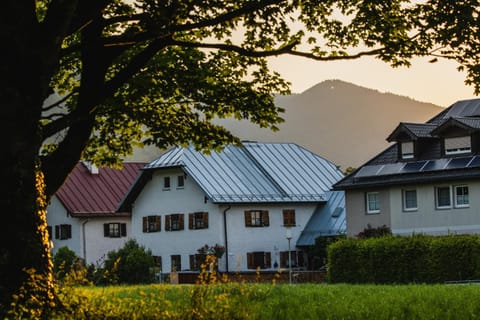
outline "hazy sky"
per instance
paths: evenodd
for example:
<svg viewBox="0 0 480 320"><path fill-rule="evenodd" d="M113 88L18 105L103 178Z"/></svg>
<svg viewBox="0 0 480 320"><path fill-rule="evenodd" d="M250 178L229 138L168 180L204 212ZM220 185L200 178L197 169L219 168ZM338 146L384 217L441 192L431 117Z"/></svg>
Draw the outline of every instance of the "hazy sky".
<svg viewBox="0 0 480 320"><path fill-rule="evenodd" d="M368 57L352 61L320 62L289 56L283 56L271 60L271 67L280 73L284 78L292 83L292 93L300 93L320 82L331 79L338 79L383 92L388 92L412 98L419 101L432 103L446 107L458 100L475 98L472 87L464 85L465 74L457 71L455 62L440 60L436 63L429 63L427 59L418 58L412 61L412 67L391 68L387 63Z"/></svg>

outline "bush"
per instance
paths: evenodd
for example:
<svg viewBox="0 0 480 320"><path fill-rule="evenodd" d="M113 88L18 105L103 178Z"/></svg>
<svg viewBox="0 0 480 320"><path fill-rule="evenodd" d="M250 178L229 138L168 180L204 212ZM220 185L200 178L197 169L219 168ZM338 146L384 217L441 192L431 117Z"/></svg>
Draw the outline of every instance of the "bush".
<svg viewBox="0 0 480 320"><path fill-rule="evenodd" d="M391 229L388 226L384 225L379 227L373 228L369 223L366 228L357 235L358 238L364 238L362 239L369 238L373 238L387 236L392 235Z"/></svg>
<svg viewBox="0 0 480 320"><path fill-rule="evenodd" d="M151 283L155 281L155 278L153 270L154 266L154 259L150 250L144 249L146 248L140 245L133 239L126 242L123 247L116 251L112 251L108 253L105 265L104 277L110 280L109 282L117 283L115 282L130 284Z"/></svg>
<svg viewBox="0 0 480 320"><path fill-rule="evenodd" d="M80 266L84 264L81 258L77 257L74 251L70 250L67 246L65 246L58 249L57 253L53 256L54 270L55 275L58 279L62 279L70 272L74 269L75 266Z"/></svg>
<svg viewBox="0 0 480 320"><path fill-rule="evenodd" d="M480 279L480 237L471 235L438 237L417 235L409 237L386 237L363 239L348 239L332 244L328 249L328 280L333 283L375 283L379 284L406 283L439 283L449 281L458 281Z"/></svg>

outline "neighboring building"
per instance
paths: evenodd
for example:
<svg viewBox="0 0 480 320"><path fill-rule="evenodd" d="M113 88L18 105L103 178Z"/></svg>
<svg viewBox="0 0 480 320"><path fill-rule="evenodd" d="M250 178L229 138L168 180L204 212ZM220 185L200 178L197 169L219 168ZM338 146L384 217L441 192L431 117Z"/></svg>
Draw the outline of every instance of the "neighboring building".
<svg viewBox="0 0 480 320"><path fill-rule="evenodd" d="M135 180L145 163L124 163L123 169L99 168L84 162L77 164L65 182L52 198L47 210L47 220L50 236L53 243L52 254L55 254L60 247L67 246L88 263L101 265L108 252L119 248L131 237L130 218L130 212L116 212L117 207Z"/></svg>
<svg viewBox="0 0 480 320"><path fill-rule="evenodd" d="M369 225L372 227L389 226L394 234L405 235L416 233L436 234L462 233L480 233L480 99L457 101L425 124L402 123L391 133L387 140L395 143L352 173L334 185L334 190L346 190L347 235L355 236Z"/></svg>
<svg viewBox="0 0 480 320"><path fill-rule="evenodd" d="M207 155L190 148L173 148L146 166L141 175L120 205L119 211L132 211L132 236L140 243L150 249L164 272L199 269L197 250L204 245L213 246L217 244L225 247L226 253L220 261L219 269L225 271L238 271L284 268L288 266L288 247L287 231L290 235L292 267L306 267L306 258L300 247L313 245L316 237L337 235L345 232L344 198L342 192L330 192L331 185L343 177L341 171L332 163L294 144L244 142L242 147L226 146L222 152Z"/></svg>

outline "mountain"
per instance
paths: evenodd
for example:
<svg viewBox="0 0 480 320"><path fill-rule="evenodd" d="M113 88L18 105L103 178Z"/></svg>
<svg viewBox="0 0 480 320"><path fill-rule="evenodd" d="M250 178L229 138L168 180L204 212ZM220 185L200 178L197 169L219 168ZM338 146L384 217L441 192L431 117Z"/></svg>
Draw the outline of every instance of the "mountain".
<svg viewBox="0 0 480 320"><path fill-rule="evenodd" d="M400 122L425 122L443 109L431 103L418 102L410 98L389 93L384 93L338 80L327 80L316 85L300 94L276 97L276 104L285 109L283 117L286 121L279 126L280 130L276 132L259 128L246 121L226 120L218 120L217 123L223 125L243 140L250 140L266 142L294 142L335 163L344 169L348 167L357 167L383 150L388 144L385 139ZM158 151L144 150L136 153L136 160L148 161L158 156Z"/></svg>

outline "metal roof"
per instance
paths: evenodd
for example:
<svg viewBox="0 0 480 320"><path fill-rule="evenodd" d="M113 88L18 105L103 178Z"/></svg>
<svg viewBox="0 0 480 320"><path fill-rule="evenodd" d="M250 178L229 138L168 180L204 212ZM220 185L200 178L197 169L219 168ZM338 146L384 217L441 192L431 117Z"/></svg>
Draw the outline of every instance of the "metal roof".
<svg viewBox="0 0 480 320"><path fill-rule="evenodd" d="M55 194L60 201L71 215L75 217L106 216L120 214L115 212L118 205L132 185L136 178L140 174L140 169L144 167L145 163L129 162L124 163L122 169L108 168L98 168L98 172L89 170L90 166L82 162L77 164L65 182Z"/></svg>
<svg viewBox="0 0 480 320"><path fill-rule="evenodd" d="M214 152L207 154L196 151L193 147L183 148L179 147L171 149L157 159L145 166L144 170L152 170L164 168L181 167L203 190L211 201L215 203L302 202L322 202L326 201L325 193L331 189L331 185L343 177L343 173L331 162L295 144L287 143L267 143L245 142L242 147L230 145L225 147L221 152Z"/></svg>
<svg viewBox="0 0 480 320"><path fill-rule="evenodd" d="M298 246L311 246L315 244L315 239L321 236L334 236L346 233L345 202L345 196L344 192L334 191L326 193L327 202L324 204L319 204L317 208L299 237L296 244Z"/></svg>
<svg viewBox="0 0 480 320"><path fill-rule="evenodd" d="M464 100L458 101L448 108L447 112L443 116L444 118L455 117L480 117L480 99L472 99L468 100Z"/></svg>

